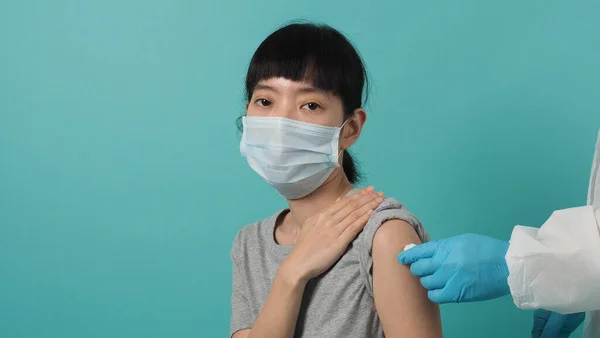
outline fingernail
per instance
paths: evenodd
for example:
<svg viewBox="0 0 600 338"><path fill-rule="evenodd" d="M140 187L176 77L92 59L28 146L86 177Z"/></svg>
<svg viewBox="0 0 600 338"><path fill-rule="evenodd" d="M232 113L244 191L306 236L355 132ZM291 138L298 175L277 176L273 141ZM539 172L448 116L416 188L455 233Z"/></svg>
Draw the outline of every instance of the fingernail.
<svg viewBox="0 0 600 338"><path fill-rule="evenodd" d="M377 200L377 202L382 203L384 201L383 198L379 197L375 200Z"/></svg>
<svg viewBox="0 0 600 338"><path fill-rule="evenodd" d="M384 193L382 192L378 192L377 195L381 197L385 196L384 195Z"/></svg>
<svg viewBox="0 0 600 338"><path fill-rule="evenodd" d="M374 191L374 187L373 186L369 186L367 189L367 191L372 191L370 192Z"/></svg>

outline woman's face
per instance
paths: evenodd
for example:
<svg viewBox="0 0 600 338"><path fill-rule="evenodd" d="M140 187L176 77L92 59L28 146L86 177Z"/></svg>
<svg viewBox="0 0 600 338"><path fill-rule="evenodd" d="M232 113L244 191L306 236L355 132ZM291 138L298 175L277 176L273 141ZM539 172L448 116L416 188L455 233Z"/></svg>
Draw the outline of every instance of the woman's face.
<svg viewBox="0 0 600 338"><path fill-rule="evenodd" d="M251 99L247 104L247 116L275 117L281 117L319 125L335 127L340 127L344 120L342 102L340 98L329 93L316 88L309 83L303 82L296 82L283 78L272 78L267 80L259 81L255 88Z"/></svg>

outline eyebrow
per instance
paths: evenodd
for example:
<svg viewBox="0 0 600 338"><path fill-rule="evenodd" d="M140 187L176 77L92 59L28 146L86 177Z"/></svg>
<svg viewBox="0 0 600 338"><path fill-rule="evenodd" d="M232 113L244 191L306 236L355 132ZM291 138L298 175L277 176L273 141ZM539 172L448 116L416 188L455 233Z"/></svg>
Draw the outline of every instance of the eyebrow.
<svg viewBox="0 0 600 338"><path fill-rule="evenodd" d="M329 94L327 91L314 87L311 86L307 87L303 87L298 89L298 92L303 93L316 93L321 94L327 96L329 96Z"/></svg>
<svg viewBox="0 0 600 338"><path fill-rule="evenodd" d="M255 90L267 90L272 91L278 93L278 89L277 91L274 87L262 84L258 84L255 86Z"/></svg>
<svg viewBox="0 0 600 338"><path fill-rule="evenodd" d="M298 92L303 93L318 93L329 97L329 93L326 91L315 87L309 86L305 87L302 87L297 90ZM266 90L271 91L276 93L280 92L275 88L271 86L263 84L258 84L255 86L255 90Z"/></svg>

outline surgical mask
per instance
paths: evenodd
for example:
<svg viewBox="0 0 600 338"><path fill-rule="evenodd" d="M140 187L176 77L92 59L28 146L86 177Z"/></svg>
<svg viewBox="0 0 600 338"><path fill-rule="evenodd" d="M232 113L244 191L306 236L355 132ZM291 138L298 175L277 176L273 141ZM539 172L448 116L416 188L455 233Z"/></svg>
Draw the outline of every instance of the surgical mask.
<svg viewBox="0 0 600 338"><path fill-rule="evenodd" d="M251 168L256 172L281 195L287 199L298 199L306 196L320 187L336 168L340 166L338 162L342 151L338 152L340 132L346 122L340 127L333 127L317 125L278 117L253 117L245 116L242 118L243 124L243 133L240 148L242 156L246 157Z"/></svg>

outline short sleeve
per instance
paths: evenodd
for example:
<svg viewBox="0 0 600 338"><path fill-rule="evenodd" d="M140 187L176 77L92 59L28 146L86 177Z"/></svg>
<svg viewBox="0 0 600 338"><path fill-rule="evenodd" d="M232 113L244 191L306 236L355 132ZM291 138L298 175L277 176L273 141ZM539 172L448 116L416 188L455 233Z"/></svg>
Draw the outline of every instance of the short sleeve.
<svg viewBox="0 0 600 338"><path fill-rule="evenodd" d="M236 237L231 251L232 267L232 292L231 301L232 305L230 323L230 337L235 333L241 330L248 329L252 327L254 320L252 316L251 308L247 293L246 278L242 265L243 261L239 257L238 253L239 249L238 241L238 237Z"/></svg>
<svg viewBox="0 0 600 338"><path fill-rule="evenodd" d="M380 226L387 221L396 219L404 221L411 225L415 230L418 236L423 243L430 240L429 236L419 220L399 202L389 197L375 210L360 236L358 243L360 267L361 271L361 277L365 284L370 295L373 296L373 289L372 266L373 266L372 255L373 241L376 233Z"/></svg>

